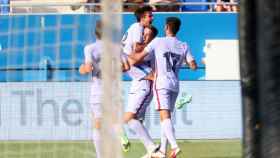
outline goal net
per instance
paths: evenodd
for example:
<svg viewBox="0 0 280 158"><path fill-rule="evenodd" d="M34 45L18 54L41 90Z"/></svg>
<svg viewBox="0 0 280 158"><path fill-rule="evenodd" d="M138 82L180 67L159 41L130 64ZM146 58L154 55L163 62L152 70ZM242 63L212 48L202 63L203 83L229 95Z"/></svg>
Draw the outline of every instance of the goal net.
<svg viewBox="0 0 280 158"><path fill-rule="evenodd" d="M101 120L101 139L102 158L121 158L121 153L118 132L120 132L122 111L121 102L121 74L119 60L121 25L121 1L116 1L102 0L103 13L87 14L50 14L46 13L34 14L4 15L0 17L0 83L1 87L0 92L0 158L59 158L63 157L74 158L96 158L95 148L92 142L93 129L94 125L92 117L92 112L89 104L91 84L91 75L87 75L83 76L79 74L79 67L84 61L84 46L95 41L94 31L97 20L102 20L104 29L103 37L105 45L104 53L101 58L102 72L102 87L103 91L102 102L102 106L103 116Z"/></svg>
<svg viewBox="0 0 280 158"><path fill-rule="evenodd" d="M129 152L123 154L120 149L119 134L121 130L121 117L127 103L131 83L127 75L121 75L119 58L121 35L136 21L132 13L121 12L121 1L102 0L103 12L98 12L87 14L38 13L6 15L0 15L0 158L59 158L63 157L76 158L96 158L96 153L93 138L95 124L93 120L90 102L92 79L91 74L83 75L79 74L79 67L84 61L84 47L96 40L94 33L97 21L102 20L104 29L102 39L105 44L101 59L102 74L102 106L103 116L101 120L101 151L102 158L137 158L146 154L146 150L133 131L125 127L126 134L131 142L131 148ZM240 82L236 75L239 69L234 61L238 56L238 38L236 26L237 14L229 13L181 13L165 12L163 13L154 13L153 25L159 30L159 36L164 35L164 25L166 17L173 16L179 17L183 23L177 38L183 41L189 41L190 47L199 66L198 70L194 72L187 67L180 69L179 77L180 81L180 92L177 99L182 106L173 113L173 121L179 146L183 151L181 157L202 157L207 158L220 157L241 158L241 146L240 139L242 135ZM158 111L154 110L155 98L146 111L144 123L155 143L160 144L161 126ZM206 66L199 64L204 51L206 51ZM37 4L29 10L34 11L42 5ZM201 21L206 21L205 25L201 25ZM12 6L17 10L21 8ZM56 8L52 2L52 8ZM217 79L215 75L219 75Z"/></svg>

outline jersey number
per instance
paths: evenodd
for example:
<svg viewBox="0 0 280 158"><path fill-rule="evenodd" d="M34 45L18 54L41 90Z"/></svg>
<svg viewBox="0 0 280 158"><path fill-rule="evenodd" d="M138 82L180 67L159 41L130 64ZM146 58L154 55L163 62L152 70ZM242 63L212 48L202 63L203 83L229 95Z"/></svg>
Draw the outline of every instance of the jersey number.
<svg viewBox="0 0 280 158"><path fill-rule="evenodd" d="M175 74L176 67L179 61L181 56L177 54L170 52L166 52L164 53L164 57L166 60L166 66L167 72L173 71Z"/></svg>

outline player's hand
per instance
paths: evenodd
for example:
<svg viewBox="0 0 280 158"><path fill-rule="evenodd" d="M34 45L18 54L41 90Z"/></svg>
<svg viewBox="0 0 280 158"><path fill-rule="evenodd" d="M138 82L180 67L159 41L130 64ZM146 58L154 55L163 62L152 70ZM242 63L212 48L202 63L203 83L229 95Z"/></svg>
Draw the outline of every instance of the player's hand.
<svg viewBox="0 0 280 158"><path fill-rule="evenodd" d="M192 70L196 70L197 69L197 65L195 61L196 60L194 60L190 62L189 65Z"/></svg>
<svg viewBox="0 0 280 158"><path fill-rule="evenodd" d="M130 69L130 65L129 65L128 61L124 61L121 63L122 71L124 72L128 71Z"/></svg>
<svg viewBox="0 0 280 158"><path fill-rule="evenodd" d="M80 74L84 75L85 74L92 72L94 68L93 67L91 64L82 64L79 68L79 70Z"/></svg>
<svg viewBox="0 0 280 158"><path fill-rule="evenodd" d="M84 69L85 65L83 64L81 64L79 68L79 73L83 75L84 73L85 75L85 70Z"/></svg>

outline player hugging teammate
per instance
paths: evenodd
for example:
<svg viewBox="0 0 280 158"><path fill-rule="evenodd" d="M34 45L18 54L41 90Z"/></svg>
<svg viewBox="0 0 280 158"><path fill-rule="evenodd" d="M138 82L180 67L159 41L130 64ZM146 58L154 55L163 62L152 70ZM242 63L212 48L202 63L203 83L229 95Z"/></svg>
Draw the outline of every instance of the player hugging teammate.
<svg viewBox="0 0 280 158"><path fill-rule="evenodd" d="M154 38L157 34L157 29L151 25L153 20L152 8L149 5L136 9L135 14L137 21L129 27L122 40L123 47L122 58L124 72L128 74L132 79L130 90L128 96L128 104L124 116L124 124L130 128L144 145L147 152L142 158L166 158L167 146L169 142L171 146L171 151L170 158L175 158L181 152L176 142L175 133L171 118L171 113L173 112L179 89L178 71L184 60L192 69L196 69L196 64L190 52L188 45L184 42L179 41L175 36L179 30L181 23L179 19L175 17L169 17L166 21L165 30L166 37L160 38ZM93 133L93 138L96 149L97 158L100 158L100 135L99 131L100 127L101 108L100 98L101 94L100 81L100 70L99 66L100 60L100 54L102 50L101 34L102 30L101 23L97 22L95 32L97 40L95 43L86 46L84 50L85 59L85 63L80 66L80 74L93 73L92 81L93 80L90 103L92 108L95 127ZM152 139L143 123L145 116L146 109L150 104L153 97L154 93L157 101L156 110L160 112L161 130L161 145L155 144ZM130 144L125 134L121 138L123 150L128 152Z"/></svg>

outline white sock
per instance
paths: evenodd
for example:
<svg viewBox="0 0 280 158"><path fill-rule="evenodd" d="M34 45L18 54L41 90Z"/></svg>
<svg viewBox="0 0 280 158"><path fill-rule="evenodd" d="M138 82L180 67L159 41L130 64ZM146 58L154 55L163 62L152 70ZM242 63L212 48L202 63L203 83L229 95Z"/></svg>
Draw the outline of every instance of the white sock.
<svg viewBox="0 0 280 158"><path fill-rule="evenodd" d="M149 147L152 145L154 145L153 141L151 137L147 131L147 130L144 126L139 120L133 119L128 122L128 124L129 128L135 132L137 136L143 143L146 149L149 151Z"/></svg>
<svg viewBox="0 0 280 158"><path fill-rule="evenodd" d="M172 149L177 148L178 146L176 142L175 131L172 123L170 119L166 119L161 122L162 130L164 131L165 135L167 138L170 144Z"/></svg>
<svg viewBox="0 0 280 158"><path fill-rule="evenodd" d="M96 129L94 129L93 134L93 142L95 146L96 154L96 158L101 158L101 143L100 145L101 141L100 134L100 130Z"/></svg>
<svg viewBox="0 0 280 158"><path fill-rule="evenodd" d="M165 155L167 151L168 142L167 138L163 129L161 129L161 138L160 151L164 153Z"/></svg>

